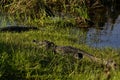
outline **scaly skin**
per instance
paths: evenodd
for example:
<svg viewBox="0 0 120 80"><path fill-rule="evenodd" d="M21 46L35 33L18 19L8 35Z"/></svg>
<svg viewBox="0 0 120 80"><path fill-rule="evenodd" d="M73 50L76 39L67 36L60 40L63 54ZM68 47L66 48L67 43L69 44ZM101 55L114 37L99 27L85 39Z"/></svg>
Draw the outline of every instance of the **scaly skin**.
<svg viewBox="0 0 120 80"><path fill-rule="evenodd" d="M58 53L64 55L70 55L77 59L82 59L80 58L86 57L90 59L91 61L96 62L100 64L102 64L106 66L106 67L114 70L114 68L115 70L117 66L115 62L111 60L107 60L109 61L99 58L98 58L91 54L77 48L70 46L58 46L56 45L52 42L46 40L42 41L33 40L33 42L35 42L40 48L44 48L46 50L51 50L56 53Z"/></svg>
<svg viewBox="0 0 120 80"><path fill-rule="evenodd" d="M79 49L69 46L58 46L55 48L55 52L63 55L70 55L77 59L79 59L83 58L83 54L79 53Z"/></svg>
<svg viewBox="0 0 120 80"><path fill-rule="evenodd" d="M42 41L33 40L34 44L35 43L41 48L45 49L47 51L48 50L52 50L53 52L56 46L54 43L46 40Z"/></svg>

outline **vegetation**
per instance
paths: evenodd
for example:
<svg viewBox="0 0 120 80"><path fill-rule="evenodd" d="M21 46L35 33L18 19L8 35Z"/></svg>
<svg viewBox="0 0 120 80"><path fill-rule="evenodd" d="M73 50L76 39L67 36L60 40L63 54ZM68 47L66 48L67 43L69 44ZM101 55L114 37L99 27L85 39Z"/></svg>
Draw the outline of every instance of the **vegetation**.
<svg viewBox="0 0 120 80"><path fill-rule="evenodd" d="M116 61L116 62L119 66L119 59L118 52L115 51L115 50L108 48L107 48L103 50L91 48L83 44L77 44L74 39L78 40L76 39L74 35L69 36L69 29L62 29L58 32L53 29L51 29L49 25L49 28L48 28L43 31L44 30L36 31L32 31L20 33L9 33L11 32L4 33L0 33L0 52L1 50L0 59L0 66L1 64L0 71L0 78L3 79L12 79L14 78L16 80L21 78L24 79L68 79L75 80L96 79L100 79L100 80L105 78L105 79L109 77L104 70L105 66L92 62L88 59L87 58L80 60L76 60L73 58L66 56L62 56L58 54L54 54L53 52L48 52L43 50L45 49L39 49L37 45L36 47L32 42L33 39L42 40L48 40L53 41L58 45L70 45L84 50L96 56L102 56L100 57L106 59L111 59L111 58ZM118 71L110 71L110 78L113 80L119 80L119 77L120 73L118 69L116 70ZM78 33L81 34L82 36L82 33Z"/></svg>
<svg viewBox="0 0 120 80"><path fill-rule="evenodd" d="M16 0L12 0L8 1L7 0L3 0L0 2L1 4L1 12L4 13L9 14L11 16L16 16L18 19L19 17L23 19L23 20L27 20L23 18L25 18L29 16L28 20L33 19L31 20L35 19L39 19L40 21L37 20L38 25L39 24L42 24L43 27L43 24L47 24L44 21L46 18L55 16L60 18L61 19L57 22L55 22L53 23L60 24L62 23L61 20L62 18L63 23L68 24L71 23L71 25L73 20L74 20L75 23L75 18L79 17L77 16L81 17L81 20L85 23L86 23L85 19L89 19L87 7L86 8L85 1L83 0L79 0L81 1L75 0L69 0L71 1L65 0L18 0L20 1ZM68 21L69 17L70 18L74 19L71 21ZM74 23L72 26L76 26ZM63 17L66 17L64 20Z"/></svg>
<svg viewBox="0 0 120 80"><path fill-rule="evenodd" d="M120 73L119 69L120 63L119 50L115 50L111 48L99 49L90 47L83 43L86 37L86 32L80 29L71 27L72 26L76 26L76 23L75 18L80 16L81 20L85 21L85 19L89 19L88 12L88 8L86 4L85 0L1 0L0 3L0 9L1 15L4 15L1 18L1 26L12 25L19 25L36 26L41 30L34 31L20 32L22 33L12 32L0 32L0 80L16 80L20 79L25 80L58 80L56 79L65 80L119 80L120 78ZM73 57L67 56L62 56L58 54L54 54L53 52L49 52L39 48L38 46L34 45L32 41L33 39L40 40L48 40L53 42L58 45L62 45L64 46L66 45L75 47L86 51L96 56L97 57L108 60L111 59L115 61L117 65L117 69L115 70L107 70L106 66L93 62L86 58L79 60L74 59ZM59 17L51 17L54 16L54 15ZM61 16L63 12L64 16Z"/></svg>

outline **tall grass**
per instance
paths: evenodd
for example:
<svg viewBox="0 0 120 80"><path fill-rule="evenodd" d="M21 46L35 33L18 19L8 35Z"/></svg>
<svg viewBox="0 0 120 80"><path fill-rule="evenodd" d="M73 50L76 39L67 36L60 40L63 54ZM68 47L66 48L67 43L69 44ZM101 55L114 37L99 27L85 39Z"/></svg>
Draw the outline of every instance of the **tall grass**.
<svg viewBox="0 0 120 80"><path fill-rule="evenodd" d="M25 0L27 1L21 0L13 0L9 1L5 0L4 1L2 0L1 3L2 4L1 7L2 13L7 15L9 14L11 18L12 15L14 19L15 17L15 21L18 21L20 23L24 22L22 23L29 25L34 25L32 24L36 23L41 26L45 26L50 24L51 25L57 25L62 27L71 26L76 26L77 23L75 19L78 17L80 17L82 22L84 23L85 21L85 19L89 19L88 12L86 5L84 0L69 0L71 1L63 0ZM58 21L52 20L59 16L59 20ZM52 22L49 22L51 18L49 17L54 16L56 16L50 21ZM49 20L48 22L45 20Z"/></svg>
<svg viewBox="0 0 120 80"><path fill-rule="evenodd" d="M85 3L85 1L83 0L69 0L71 1L63 0L33 0L35 1L31 0L25 0L27 1L21 0L13 0L9 1L5 0L4 1L2 0L1 2L2 6L1 4L1 10L10 14L16 14L16 13L29 15L29 16L33 17L34 16L39 18L43 16L44 14L44 10L49 16L51 13L51 11L54 12L55 16L57 13L64 14L71 14L73 17L74 15L72 14L79 14L82 12L83 14L82 15L78 15L82 17L84 15L85 12L85 16L87 14L86 10L87 10L85 6L86 6ZM81 11L80 13L77 9L76 11L76 7L80 9L79 10Z"/></svg>

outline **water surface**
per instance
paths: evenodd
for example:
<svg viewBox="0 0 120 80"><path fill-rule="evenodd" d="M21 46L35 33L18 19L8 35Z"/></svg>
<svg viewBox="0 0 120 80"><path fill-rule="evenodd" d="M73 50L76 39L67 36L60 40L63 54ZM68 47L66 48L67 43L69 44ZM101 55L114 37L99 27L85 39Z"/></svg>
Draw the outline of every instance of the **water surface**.
<svg viewBox="0 0 120 80"><path fill-rule="evenodd" d="M91 46L93 47L97 47L101 48L105 47L120 48L120 16L119 14L117 18L116 18L114 23L110 21L112 20L110 19L108 19L106 23L105 21L104 27L103 25L102 29L100 29L90 28L88 32L87 31L87 36L86 43Z"/></svg>

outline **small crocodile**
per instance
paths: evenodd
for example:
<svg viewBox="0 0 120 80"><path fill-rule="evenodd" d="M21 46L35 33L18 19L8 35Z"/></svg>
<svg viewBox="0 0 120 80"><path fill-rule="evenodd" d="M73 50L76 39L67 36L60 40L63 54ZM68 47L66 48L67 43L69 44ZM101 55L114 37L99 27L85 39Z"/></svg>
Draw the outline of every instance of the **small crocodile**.
<svg viewBox="0 0 120 80"><path fill-rule="evenodd" d="M83 59L81 58L86 57L90 59L91 61L96 62L100 64L102 64L106 66L107 67L114 69L116 68L116 63L112 60L107 60L109 61L99 58L98 58L91 54L86 52L83 50L70 46L58 46L56 45L52 42L45 40L41 41L33 40L33 42L35 42L40 48L44 48L46 50L51 50L56 53L58 53L64 55L70 55L77 59Z"/></svg>

